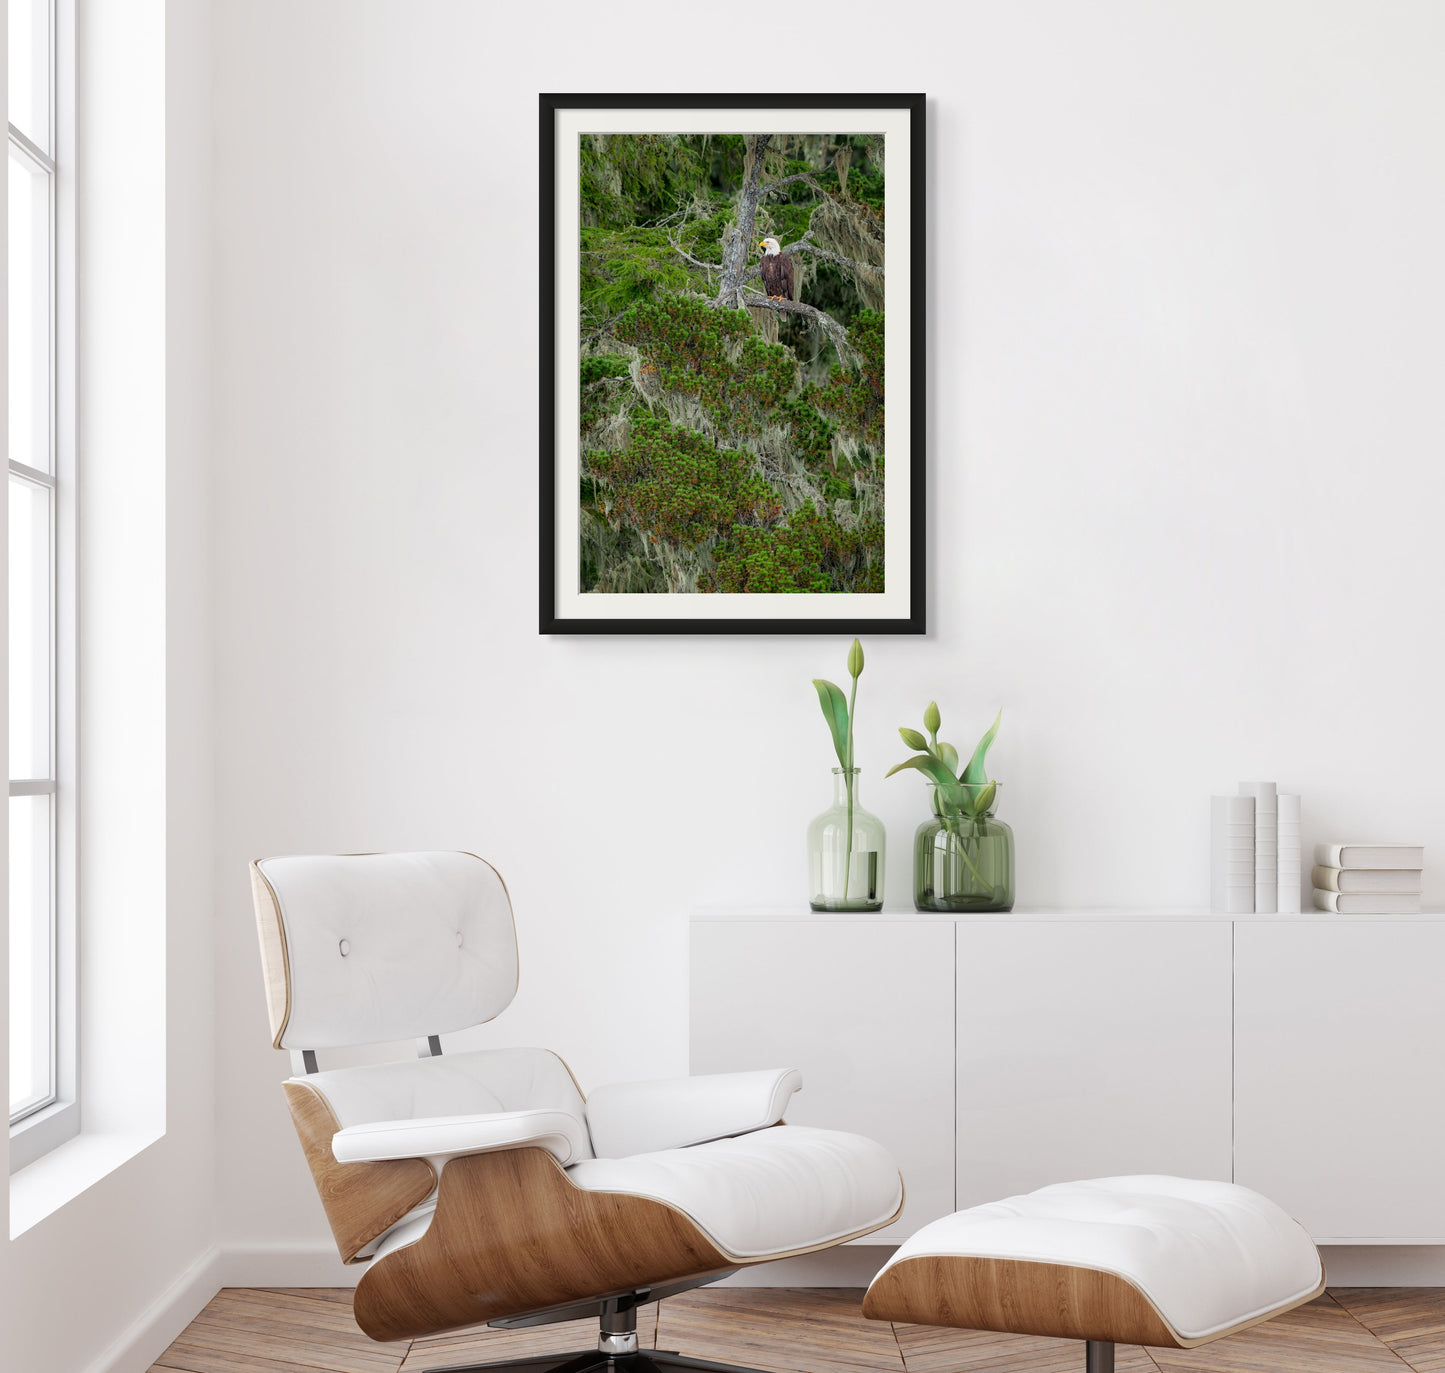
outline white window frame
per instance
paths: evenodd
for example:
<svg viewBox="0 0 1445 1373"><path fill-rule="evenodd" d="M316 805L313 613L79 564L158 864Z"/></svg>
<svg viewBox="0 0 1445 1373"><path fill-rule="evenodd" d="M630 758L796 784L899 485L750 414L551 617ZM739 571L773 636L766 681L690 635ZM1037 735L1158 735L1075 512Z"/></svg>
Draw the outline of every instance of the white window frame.
<svg viewBox="0 0 1445 1373"><path fill-rule="evenodd" d="M10 779L10 796L45 794L52 796L50 873L51 1093L10 1120L10 1167L12 1174L80 1132L77 804L77 574L76 343L74 0L50 0L50 155L9 124L10 146L46 176L51 197L49 259L51 472L45 473L9 458L9 473L51 490L51 712L51 764L48 778Z"/></svg>

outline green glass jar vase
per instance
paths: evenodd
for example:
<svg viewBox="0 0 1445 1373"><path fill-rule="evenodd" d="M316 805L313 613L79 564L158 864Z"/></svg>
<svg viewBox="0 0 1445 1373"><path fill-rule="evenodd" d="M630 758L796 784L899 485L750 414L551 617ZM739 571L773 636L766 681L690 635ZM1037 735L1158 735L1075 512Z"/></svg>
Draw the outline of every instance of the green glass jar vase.
<svg viewBox="0 0 1445 1373"><path fill-rule="evenodd" d="M882 821L862 807L858 795L861 769L833 768L834 803L811 822L807 832L807 850L810 905L814 911L876 911L882 909L886 832Z"/></svg>
<svg viewBox="0 0 1445 1373"><path fill-rule="evenodd" d="M997 802L996 784L959 783L950 789L951 801L937 785L930 787L933 815L916 829L914 841L914 905L919 912L1010 911L1014 901L1014 839L1012 829L993 815ZM996 788L983 807L975 805L987 787Z"/></svg>

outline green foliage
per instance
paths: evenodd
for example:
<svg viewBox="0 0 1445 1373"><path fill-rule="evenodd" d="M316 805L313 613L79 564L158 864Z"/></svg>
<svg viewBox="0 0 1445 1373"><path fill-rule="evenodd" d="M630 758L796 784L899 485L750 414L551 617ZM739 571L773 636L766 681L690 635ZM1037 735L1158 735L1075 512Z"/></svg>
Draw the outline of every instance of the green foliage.
<svg viewBox="0 0 1445 1373"><path fill-rule="evenodd" d="M742 593L856 592L881 588L882 529L878 524L848 531L830 517L821 516L810 506L793 513L784 524L771 528L735 528L713 551L715 570L700 590ZM876 588L869 583L874 565L880 568L880 580Z"/></svg>
<svg viewBox="0 0 1445 1373"><path fill-rule="evenodd" d="M610 592L881 592L884 584L883 493L883 330L878 281L802 253L802 297L843 325L864 364L858 372L829 367L837 352L806 318L713 310L722 259L746 174L747 144L741 135L585 135L579 142L582 208L578 247L584 358L580 359L581 516L579 531L583 589ZM809 175L761 201L755 229L789 244L811 231L818 244L860 262L882 261L883 178L880 142L867 136L781 135L765 154L764 176Z"/></svg>
<svg viewBox="0 0 1445 1373"><path fill-rule="evenodd" d="M614 328L616 338L639 349L645 375L663 390L693 396L720 431L736 436L756 433L795 388L798 377L797 361L791 350L758 337L746 311L717 311L695 296L672 296L633 306Z"/></svg>
<svg viewBox="0 0 1445 1373"><path fill-rule="evenodd" d="M609 319L633 305L670 293L689 292L706 288L701 273L685 262L674 246L665 227L631 226L620 230L585 226L581 231L581 301L584 318L600 321ZM730 213L725 208L710 216L689 221L683 228L673 231L681 247L694 256L710 260L718 255L718 242Z"/></svg>
<svg viewBox="0 0 1445 1373"><path fill-rule="evenodd" d="M781 510L776 491L754 473L752 455L744 451L719 448L699 432L669 423L665 418L641 415L634 418L627 446L620 452L589 451L585 461L585 474L607 484L612 494L611 513L640 527L651 540L661 539L692 549L740 525L755 525L778 516Z"/></svg>
<svg viewBox="0 0 1445 1373"><path fill-rule="evenodd" d="M632 228L640 219L655 218L673 209L677 199L707 184L707 166L694 140L668 135L583 135L580 140L580 165L582 224L617 229Z"/></svg>
<svg viewBox="0 0 1445 1373"><path fill-rule="evenodd" d="M694 278L668 242L664 231L656 229L632 229L613 233L585 227L581 235L581 296L584 318L601 321L616 315L638 301L651 300L657 293L687 291L695 285Z"/></svg>
<svg viewBox="0 0 1445 1373"><path fill-rule="evenodd" d="M882 312L865 310L855 320L849 334L849 341L860 356L860 367L856 373L840 368L836 369L825 386L818 390L816 407L839 428L856 435L876 450L881 451L884 441L884 316Z"/></svg>
<svg viewBox="0 0 1445 1373"><path fill-rule="evenodd" d="M835 426L808 402L806 395L784 401L781 407L782 414L791 425L794 451L803 462L811 466L821 464L830 458ZM842 496L851 495L851 489L845 486Z"/></svg>
<svg viewBox="0 0 1445 1373"><path fill-rule="evenodd" d="M847 183L847 194L849 199L867 205L881 215L885 212L884 179L883 174L870 166L859 166L855 164L850 172Z"/></svg>
<svg viewBox="0 0 1445 1373"><path fill-rule="evenodd" d="M607 378L622 378L628 376L630 363L626 355L618 354L597 354L584 359L581 364L581 384L584 388L593 382Z"/></svg>
<svg viewBox="0 0 1445 1373"><path fill-rule="evenodd" d="M991 726L979 741L967 767L960 780L966 784L978 786L987 783L986 755L997 734L1001 719L1001 709Z"/></svg>
<svg viewBox="0 0 1445 1373"><path fill-rule="evenodd" d="M849 889L849 874L853 843L853 815L855 796L856 774L854 770L854 724L858 680L864 668L864 655L860 640L855 637L849 651L847 665L851 680L850 693L845 703L842 691L830 681L819 679L813 680L844 776L847 798L847 827L844 876L842 890L846 897Z"/></svg>
<svg viewBox="0 0 1445 1373"><path fill-rule="evenodd" d="M811 204L796 205L774 202L765 206L760 217L765 220L765 227L784 245L798 241L808 229L811 216Z"/></svg>
<svg viewBox="0 0 1445 1373"><path fill-rule="evenodd" d="M988 813L996 800L997 784L987 778L986 755L997 734L1001 719L1001 710L976 747L965 770L958 775L958 752L951 744L937 740L942 718L936 702L930 702L924 713L923 721L927 736L907 727L900 727L899 734L909 748L921 751L890 768L886 776L910 769L920 772L935 785L935 808L946 822L964 817L976 821Z"/></svg>
<svg viewBox="0 0 1445 1373"><path fill-rule="evenodd" d="M601 420L633 405L637 399L629 380L629 361L624 355L597 355L583 361L581 368L580 431L585 441L587 435Z"/></svg>
<svg viewBox="0 0 1445 1373"><path fill-rule="evenodd" d="M840 766L846 770L853 769L853 739L857 685L865 664L861 641L855 637L849 651L847 665L852 682L849 698L845 698L840 688L826 679L813 679L823 714L830 731ZM851 805L853 779L849 777L848 784Z"/></svg>
<svg viewBox="0 0 1445 1373"><path fill-rule="evenodd" d="M823 679L812 679L819 699L820 706L831 735L837 757L841 767L848 768L848 743L850 732L850 713L846 698L840 688L830 681Z"/></svg>

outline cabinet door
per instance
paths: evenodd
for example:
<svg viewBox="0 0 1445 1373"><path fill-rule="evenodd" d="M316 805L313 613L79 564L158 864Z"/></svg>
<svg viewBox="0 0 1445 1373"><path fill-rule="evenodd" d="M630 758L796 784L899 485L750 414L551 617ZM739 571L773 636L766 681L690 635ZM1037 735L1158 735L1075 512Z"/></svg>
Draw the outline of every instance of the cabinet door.
<svg viewBox="0 0 1445 1373"><path fill-rule="evenodd" d="M961 923L958 928L958 1206L971 1206L1062 1181L1144 1172L1226 1180L1231 1177L1231 925L1226 922L1060 920L1056 921Z"/></svg>
<svg viewBox="0 0 1445 1373"><path fill-rule="evenodd" d="M805 1083L786 1113L790 1123L854 1132L878 1140L894 1154L906 1183L906 1208L897 1222L869 1239L895 1242L954 1209L953 980L954 928L952 922L818 919L694 922L691 927L691 1067L694 1074L796 1065Z"/></svg>
<svg viewBox="0 0 1445 1373"><path fill-rule="evenodd" d="M1240 923L1236 932L1236 1180L1274 1199L1320 1240L1445 1240L1445 936L1445 925L1431 921L1412 922L1325 916L1316 921Z"/></svg>

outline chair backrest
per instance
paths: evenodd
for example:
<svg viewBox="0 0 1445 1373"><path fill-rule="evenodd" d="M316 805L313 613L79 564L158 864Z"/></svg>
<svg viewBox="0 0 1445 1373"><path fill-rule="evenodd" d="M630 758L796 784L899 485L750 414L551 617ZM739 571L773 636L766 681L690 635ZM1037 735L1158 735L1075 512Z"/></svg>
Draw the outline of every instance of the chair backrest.
<svg viewBox="0 0 1445 1373"><path fill-rule="evenodd" d="M274 1047L310 1050L419 1038L463 1029L492 1019L511 1003L519 980L516 941L509 896L497 870L473 854L457 852L276 857L256 861L251 870Z"/></svg>

